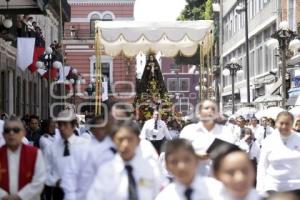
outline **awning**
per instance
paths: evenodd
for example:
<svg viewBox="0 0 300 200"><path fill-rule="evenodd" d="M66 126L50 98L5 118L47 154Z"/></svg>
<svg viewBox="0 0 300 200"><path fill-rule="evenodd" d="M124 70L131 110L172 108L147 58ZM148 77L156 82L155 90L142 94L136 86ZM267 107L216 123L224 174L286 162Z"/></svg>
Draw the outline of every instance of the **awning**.
<svg viewBox="0 0 300 200"><path fill-rule="evenodd" d="M116 56L123 52L126 56L131 57L136 56L141 51L145 53L152 51L156 53L160 52L167 57L174 57L180 52L186 56L193 56L196 52L199 44L203 47L204 53L209 50L213 43L213 21L209 20L200 20L198 21L186 21L164 22L150 22L128 21L97 21L95 26L99 34L101 43L104 47L104 50L107 55Z"/></svg>
<svg viewBox="0 0 300 200"><path fill-rule="evenodd" d="M263 95L265 96L261 96L255 99L254 102L257 103L262 103L271 102L275 102L282 101L282 97L278 95Z"/></svg>
<svg viewBox="0 0 300 200"><path fill-rule="evenodd" d="M232 95L232 92L231 91L227 91L227 92L222 93L222 96L225 96ZM237 89L235 89L234 93L237 94L241 92Z"/></svg>
<svg viewBox="0 0 300 200"><path fill-rule="evenodd" d="M289 95L289 97L291 97L296 96L296 97L300 95L300 88L298 87L296 88L292 88L288 91Z"/></svg>
<svg viewBox="0 0 300 200"><path fill-rule="evenodd" d="M298 96L291 96L293 97L289 97L286 104L289 106L295 106L298 98Z"/></svg>
<svg viewBox="0 0 300 200"><path fill-rule="evenodd" d="M266 95L271 95L275 94L277 90L281 87L282 83L282 79L280 77L275 83L264 86L267 88L265 88L266 90Z"/></svg>

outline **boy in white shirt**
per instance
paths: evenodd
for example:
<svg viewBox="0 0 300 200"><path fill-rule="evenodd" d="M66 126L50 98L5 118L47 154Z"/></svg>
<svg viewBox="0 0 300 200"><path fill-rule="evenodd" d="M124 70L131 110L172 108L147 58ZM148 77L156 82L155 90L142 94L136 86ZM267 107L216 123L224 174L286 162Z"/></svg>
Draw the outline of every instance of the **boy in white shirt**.
<svg viewBox="0 0 300 200"><path fill-rule="evenodd" d="M130 122L120 122L120 125L116 124L112 129L111 136L116 146L118 154L110 161L105 164L99 169L94 181L87 195L88 200L132 200L153 200L160 190L161 178L158 163L152 158L147 158L143 157L141 150L139 146L140 141L139 136L140 132L137 124Z"/></svg>
<svg viewBox="0 0 300 200"><path fill-rule="evenodd" d="M208 200L220 199L219 193L222 191L222 184L214 179L197 175L198 163L198 159L194 150L191 144L188 140L184 139L175 139L166 143L165 150L165 154L166 166L169 172L174 175L175 181L167 186L164 190L160 192L156 198L156 200L164 200L168 199L177 200Z"/></svg>

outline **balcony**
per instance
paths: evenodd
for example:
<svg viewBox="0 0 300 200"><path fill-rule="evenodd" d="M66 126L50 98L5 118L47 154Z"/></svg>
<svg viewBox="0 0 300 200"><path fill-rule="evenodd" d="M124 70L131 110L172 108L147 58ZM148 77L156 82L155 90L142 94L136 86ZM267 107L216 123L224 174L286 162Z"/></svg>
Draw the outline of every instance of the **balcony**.
<svg viewBox="0 0 300 200"><path fill-rule="evenodd" d="M46 14L46 10L50 10L57 19L59 20L60 12L60 1L56 0L0 0L0 14L4 15L8 15L29 14L33 15L34 14ZM62 13L63 21L69 21L70 19L71 10L70 6L67 1L68 0L61 0L62 8Z"/></svg>

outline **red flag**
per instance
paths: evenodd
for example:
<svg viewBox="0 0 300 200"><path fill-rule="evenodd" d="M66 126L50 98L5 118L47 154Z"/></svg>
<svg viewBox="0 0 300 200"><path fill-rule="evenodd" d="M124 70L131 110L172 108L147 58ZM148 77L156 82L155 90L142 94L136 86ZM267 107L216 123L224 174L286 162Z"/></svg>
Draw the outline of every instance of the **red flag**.
<svg viewBox="0 0 300 200"><path fill-rule="evenodd" d="M36 62L37 62L39 57L44 53L45 49L45 48L40 46L36 46L34 49L33 61L31 65L30 64L28 68L32 73L36 71L37 71L38 68L36 66Z"/></svg>
<svg viewBox="0 0 300 200"><path fill-rule="evenodd" d="M69 91L67 92L71 91L72 85L71 83L65 83L65 87L66 91Z"/></svg>
<svg viewBox="0 0 300 200"><path fill-rule="evenodd" d="M58 74L58 70L56 68L52 67L51 66L50 73L50 80L56 80ZM49 69L47 72L42 75L42 77L48 79L49 77Z"/></svg>

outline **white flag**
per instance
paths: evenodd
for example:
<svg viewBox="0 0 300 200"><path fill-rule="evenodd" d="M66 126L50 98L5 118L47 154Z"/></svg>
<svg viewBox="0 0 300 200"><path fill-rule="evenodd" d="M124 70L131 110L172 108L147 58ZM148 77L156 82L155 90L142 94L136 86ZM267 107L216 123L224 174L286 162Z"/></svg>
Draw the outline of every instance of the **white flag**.
<svg viewBox="0 0 300 200"><path fill-rule="evenodd" d="M42 69L40 68L37 70L40 75L42 76L48 71L46 69Z"/></svg>
<svg viewBox="0 0 300 200"><path fill-rule="evenodd" d="M25 70L33 61L34 50L35 44L35 38L17 38L17 55L16 66L25 71Z"/></svg>
<svg viewBox="0 0 300 200"><path fill-rule="evenodd" d="M64 83L66 81L66 77L67 77L70 71L71 67L69 66L65 66L59 69L59 80L58 78L57 82L62 83Z"/></svg>
<svg viewBox="0 0 300 200"><path fill-rule="evenodd" d="M108 82L102 82L102 101L106 101L108 98Z"/></svg>

